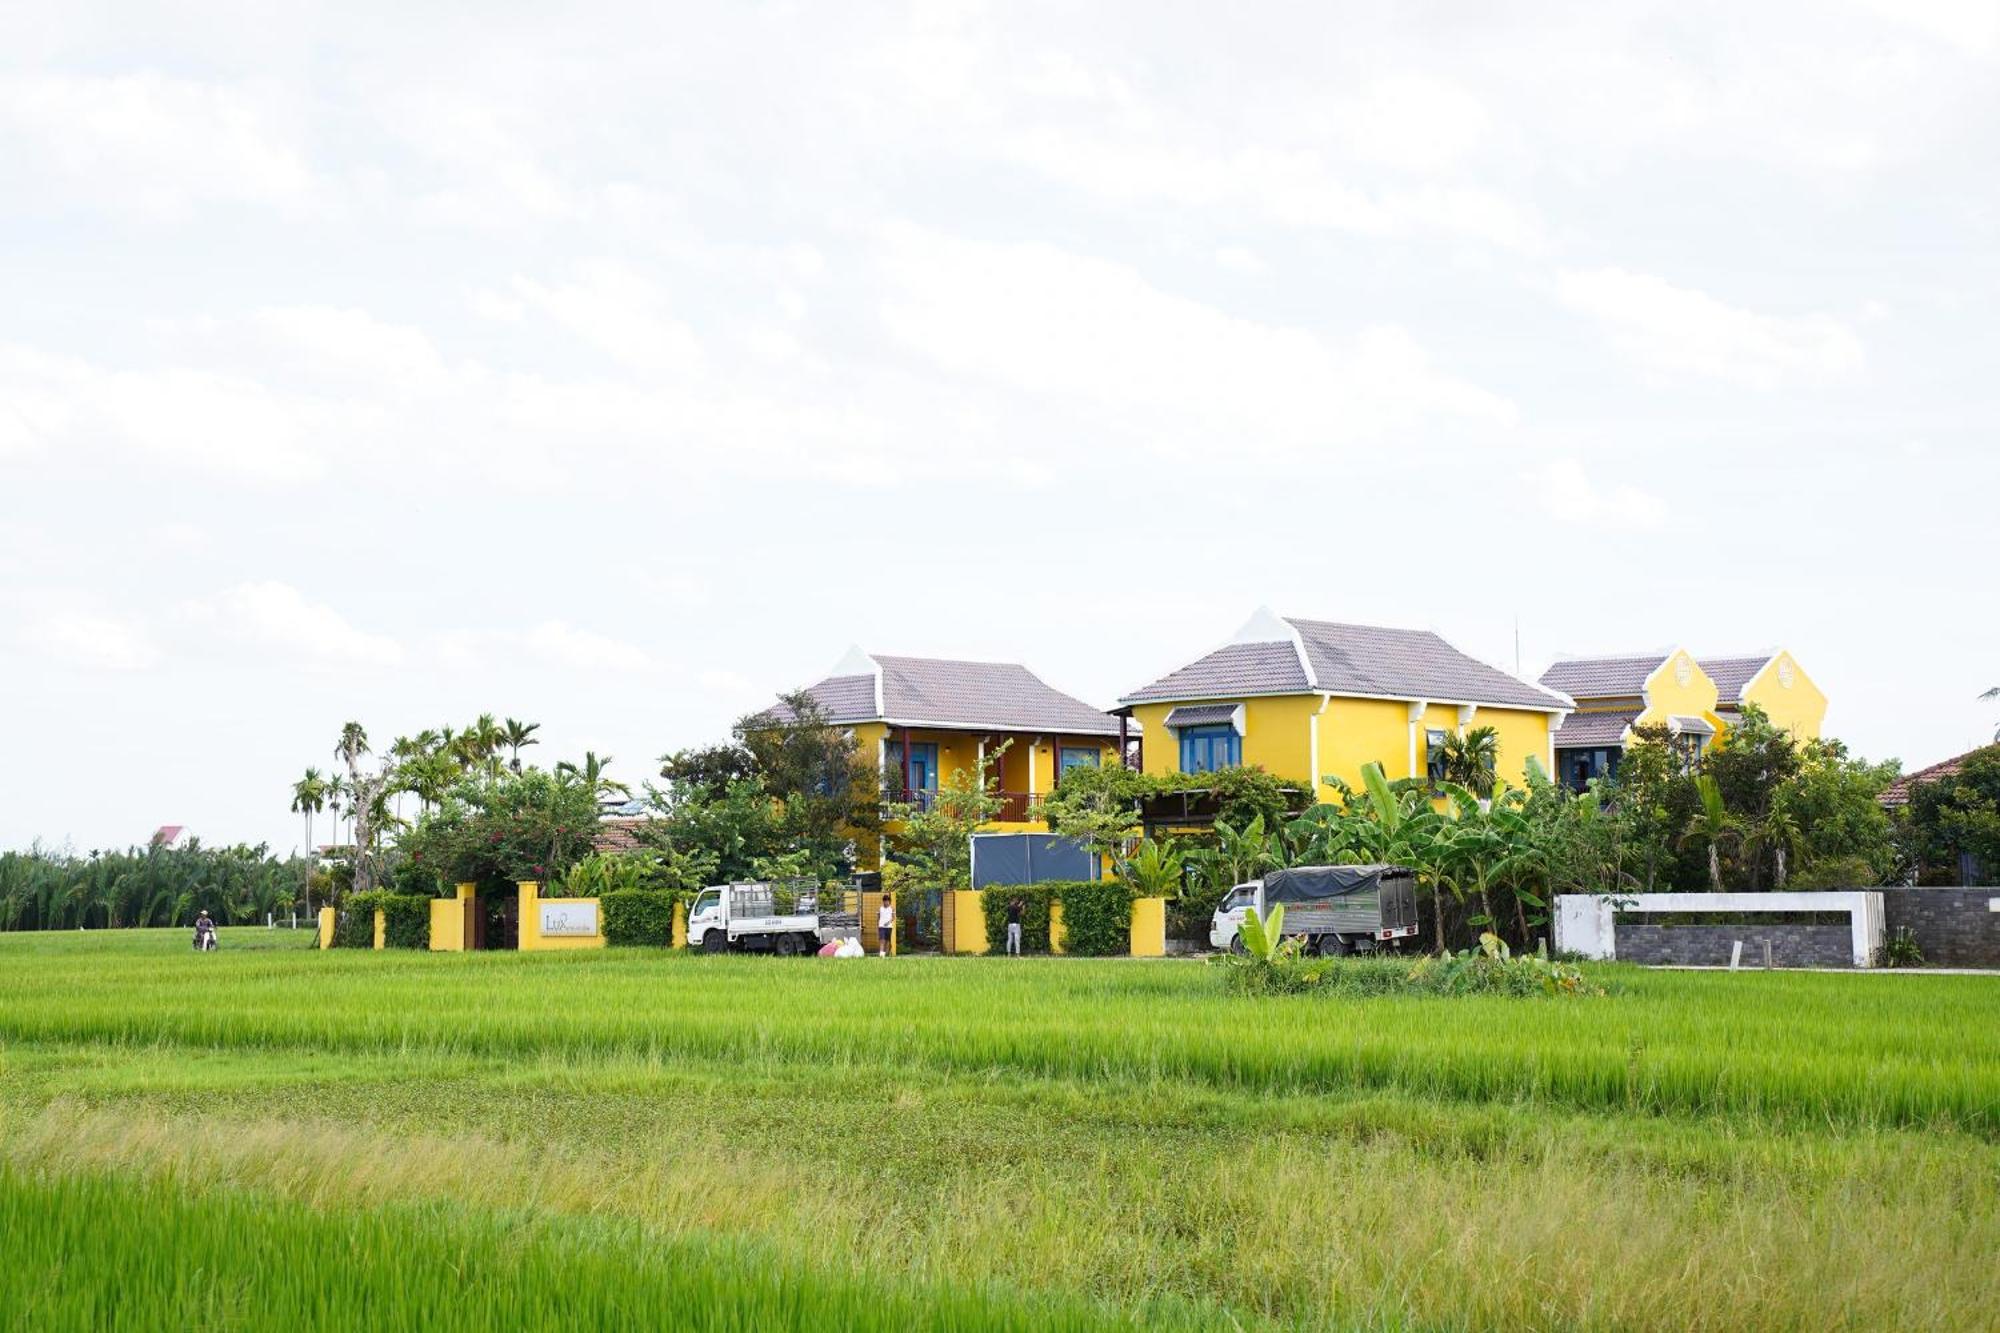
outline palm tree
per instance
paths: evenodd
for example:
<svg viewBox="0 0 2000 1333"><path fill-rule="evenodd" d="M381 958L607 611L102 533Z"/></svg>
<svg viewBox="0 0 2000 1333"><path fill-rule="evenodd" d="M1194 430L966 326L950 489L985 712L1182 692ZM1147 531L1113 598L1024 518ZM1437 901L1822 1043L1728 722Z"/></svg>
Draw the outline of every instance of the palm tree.
<svg viewBox="0 0 2000 1333"><path fill-rule="evenodd" d="M1768 851L1772 855L1774 870L1774 889L1783 890L1787 881L1788 856L1802 848L1803 834L1787 803L1781 799L1773 802L1768 814L1748 830L1744 840L1745 853L1753 857Z"/></svg>
<svg viewBox="0 0 2000 1333"><path fill-rule="evenodd" d="M305 850L306 866L304 900L308 917L313 912L310 894L312 868L317 859L312 842L312 816L324 808L329 791L329 784L317 768L308 766L302 779L293 785L292 813L303 813L305 824Z"/></svg>
<svg viewBox="0 0 2000 1333"><path fill-rule="evenodd" d="M358 722L350 721L343 725L334 755L351 769L355 766L361 756L371 753L365 730Z"/></svg>
<svg viewBox="0 0 2000 1333"><path fill-rule="evenodd" d="M493 715L482 712L457 740L467 768L484 769L490 772L497 768L497 751L503 743L503 734Z"/></svg>
<svg viewBox="0 0 2000 1333"><path fill-rule="evenodd" d="M1447 733L1441 747L1444 781L1464 787L1479 800L1490 799L1495 788L1498 757L1498 732L1491 726L1478 726L1460 735Z"/></svg>
<svg viewBox="0 0 2000 1333"><path fill-rule="evenodd" d="M1696 788L1702 807L1690 820L1677 845L1684 848L1691 844L1706 846L1710 882L1714 891L1722 892L1720 850L1725 843L1740 846L1742 825L1740 820L1726 810L1719 788L1712 775L1702 774L1696 777Z"/></svg>
<svg viewBox="0 0 2000 1333"><path fill-rule="evenodd" d="M608 755L599 757L592 751L586 751L584 763L580 766L566 761L559 763L556 770L558 774L564 774L578 778L587 786L595 798L612 793L630 796L628 785L606 778L605 773L614 757Z"/></svg>
<svg viewBox="0 0 2000 1333"><path fill-rule="evenodd" d="M1989 700L2000 699L2000 686L1995 686L1984 691L1979 697L1983 700ZM2000 725L1996 725L1994 739L1996 743L2000 743Z"/></svg>
<svg viewBox="0 0 2000 1333"><path fill-rule="evenodd" d="M510 717L504 720L501 730L501 742L507 746L510 752L510 769L517 774L521 771L520 749L540 743L533 735L539 728L539 723L525 723Z"/></svg>

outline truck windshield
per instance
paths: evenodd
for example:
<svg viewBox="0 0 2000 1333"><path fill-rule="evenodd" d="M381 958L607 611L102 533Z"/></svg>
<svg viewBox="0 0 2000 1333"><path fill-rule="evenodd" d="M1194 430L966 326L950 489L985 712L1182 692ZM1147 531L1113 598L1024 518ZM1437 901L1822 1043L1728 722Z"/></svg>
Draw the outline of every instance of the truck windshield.
<svg viewBox="0 0 2000 1333"><path fill-rule="evenodd" d="M690 915L697 915L714 908L719 904L720 897L718 893L710 891L700 894L696 900Z"/></svg>

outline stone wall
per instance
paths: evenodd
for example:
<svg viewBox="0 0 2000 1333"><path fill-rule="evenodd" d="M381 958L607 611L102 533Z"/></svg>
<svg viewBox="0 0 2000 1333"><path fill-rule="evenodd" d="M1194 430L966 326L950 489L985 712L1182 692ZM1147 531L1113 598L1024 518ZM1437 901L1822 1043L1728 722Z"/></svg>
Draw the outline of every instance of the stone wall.
<svg viewBox="0 0 2000 1333"><path fill-rule="evenodd" d="M1616 955L1620 961L1657 965L1676 964L1727 966L1735 941L1743 941L1741 967L1763 967L1765 940L1770 942L1775 967L1851 967L1853 963L1853 934L1850 925L1779 924L1662 926L1633 924L1621 921L1614 926Z"/></svg>
<svg viewBox="0 0 2000 1333"><path fill-rule="evenodd" d="M1991 902L2000 898L2000 887L1977 888L1882 888L1886 935L1906 927L1912 932L1928 966L1957 967L2000 967L2000 911L1992 910ZM1622 955L1623 931L1619 932Z"/></svg>

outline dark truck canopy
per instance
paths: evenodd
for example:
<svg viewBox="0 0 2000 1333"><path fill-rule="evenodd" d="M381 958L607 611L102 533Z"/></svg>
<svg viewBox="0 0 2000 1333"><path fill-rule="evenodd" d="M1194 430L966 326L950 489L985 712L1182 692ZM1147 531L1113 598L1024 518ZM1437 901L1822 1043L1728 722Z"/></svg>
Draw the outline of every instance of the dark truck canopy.
<svg viewBox="0 0 2000 1333"><path fill-rule="evenodd" d="M1263 877L1265 901L1269 903L1301 903L1322 901L1379 889L1385 880L1411 877L1414 871L1402 866L1378 864L1298 867L1267 872Z"/></svg>

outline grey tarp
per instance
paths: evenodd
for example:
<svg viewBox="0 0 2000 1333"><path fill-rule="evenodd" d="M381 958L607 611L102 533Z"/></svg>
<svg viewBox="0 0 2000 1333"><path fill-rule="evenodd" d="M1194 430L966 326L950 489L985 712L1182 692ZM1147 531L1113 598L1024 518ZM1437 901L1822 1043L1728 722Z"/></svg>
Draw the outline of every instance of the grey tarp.
<svg viewBox="0 0 2000 1333"><path fill-rule="evenodd" d="M1097 879L1097 859L1075 842L1052 834L1023 833L1019 834L978 834L971 837L971 876L974 889L995 885L1029 884L1055 880L1089 881Z"/></svg>
<svg viewBox="0 0 2000 1333"><path fill-rule="evenodd" d="M1301 903L1322 901L1361 892L1377 890L1384 879L1412 875L1408 868L1390 865L1342 865L1305 867L1270 871L1263 876L1265 901L1272 903Z"/></svg>

